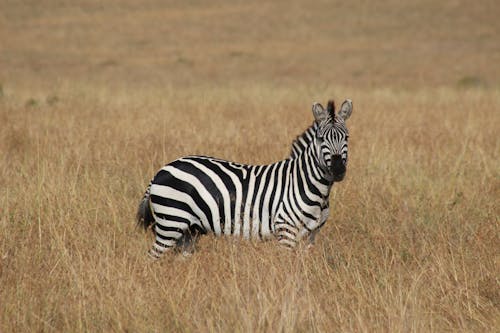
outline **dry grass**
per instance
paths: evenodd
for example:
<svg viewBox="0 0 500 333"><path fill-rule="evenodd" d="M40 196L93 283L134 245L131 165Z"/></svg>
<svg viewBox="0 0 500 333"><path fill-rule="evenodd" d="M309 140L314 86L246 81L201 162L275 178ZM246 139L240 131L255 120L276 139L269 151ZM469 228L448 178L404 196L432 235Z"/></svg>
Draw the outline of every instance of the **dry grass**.
<svg viewBox="0 0 500 333"><path fill-rule="evenodd" d="M89 2L79 7L33 4L5 4L0 63L0 286L0 331L327 331L437 331L500 331L500 163L498 66L499 48L494 40L499 28L492 7L461 8L451 3L439 8L432 2L422 2L410 11L397 5L372 9L359 4L329 6L314 3L307 12L301 3L254 6L222 3L208 8L198 5L172 5L175 10L153 3L100 7ZM134 211L149 178L163 163L185 154L202 153L248 163L268 163L287 156L291 140L312 121L311 101L352 97L356 106L350 122L350 162L346 180L333 188L331 218L319 235L315 251L287 253L273 243L250 243L203 237L193 258L170 256L153 265L145 260L152 238L134 229ZM401 51L388 57L382 56L380 46ZM448 24L439 23L440 11L450 13ZM327 15L333 15L331 30L325 30ZM410 20L427 23L417 27L404 24ZM322 55L337 49L341 51L329 58ZM468 22L468 14L480 20ZM432 57L450 51L450 56ZM389 35L392 44L383 43Z"/></svg>

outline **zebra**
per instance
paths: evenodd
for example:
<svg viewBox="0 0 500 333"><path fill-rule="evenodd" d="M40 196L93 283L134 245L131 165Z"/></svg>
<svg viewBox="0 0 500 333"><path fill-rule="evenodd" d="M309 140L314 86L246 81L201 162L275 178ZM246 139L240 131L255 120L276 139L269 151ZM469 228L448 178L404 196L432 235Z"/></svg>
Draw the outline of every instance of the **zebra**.
<svg viewBox="0 0 500 333"><path fill-rule="evenodd" d="M152 228L156 239L148 252L151 258L158 259L168 250L191 247L197 235L210 233L263 240L275 239L286 248L294 249L302 238L308 237L310 243L314 243L314 237L329 217L329 196L333 183L344 180L348 159L348 130L345 123L352 113L353 105L351 99L346 99L336 115L334 100L328 101L327 108L316 102L312 107L314 123L293 141L290 156L283 160L267 165L246 165L206 156L197 155L182 157L167 164L157 172L150 182L140 203L137 214L137 224L145 229Z"/></svg>

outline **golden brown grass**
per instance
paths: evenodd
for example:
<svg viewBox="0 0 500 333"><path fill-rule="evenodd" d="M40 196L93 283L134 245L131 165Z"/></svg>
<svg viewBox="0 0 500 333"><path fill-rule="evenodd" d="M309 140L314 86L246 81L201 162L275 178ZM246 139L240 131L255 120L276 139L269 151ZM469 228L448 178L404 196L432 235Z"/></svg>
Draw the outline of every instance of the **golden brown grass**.
<svg viewBox="0 0 500 333"><path fill-rule="evenodd" d="M103 95L117 97L110 102L92 100L96 94L91 88L85 95L72 96L68 91L56 106L27 107L6 100L2 105L2 164L1 270L2 330L111 330L152 331L170 330L307 331L368 331L489 330L499 327L499 164L498 115L492 111L500 105L499 92L426 91L408 94L384 91L359 93L351 123L351 158L347 180L335 186L332 198L332 217L321 233L314 252L287 253L272 243L252 244L204 237L195 256L189 259L173 256L154 264L146 262L145 252L152 239L134 229L133 214L147 180L161 163L190 152L202 152L241 161L265 163L286 155L290 138L312 120L308 104L292 91L246 90L246 98L227 91L206 91L208 98L172 98L168 92L143 93L150 98L107 92Z"/></svg>
<svg viewBox="0 0 500 333"><path fill-rule="evenodd" d="M0 331L185 331L194 332L217 331L345 331L386 332L498 331L500 327L500 138L500 92L498 88L498 45L493 42L499 23L491 18L495 8L474 7L469 11L451 4L420 3L410 10L392 3L375 9L360 5L282 4L255 6L227 3L207 8L200 5L172 5L175 10L157 4L96 6L90 2L78 7L49 4L45 7L5 4L0 63L0 286ZM145 259L152 238L134 228L134 213L147 181L162 164L185 154L200 153L248 163L268 163L287 156L291 140L313 121L310 109L312 101L352 97L355 109L350 121L350 160L346 180L333 188L331 218L319 235L315 250L289 253L273 242L257 243L202 237L194 257L169 256L154 264ZM402 51L387 58L379 53L387 36L391 36L389 49ZM408 44L406 36L429 41L428 45ZM440 11L450 13L448 25L438 21ZM444 57L441 47L463 54ZM318 55L337 49L341 53L328 58ZM325 31L327 15L333 15L331 30ZM404 24L411 20L428 23L417 27ZM481 19L471 23L468 14Z"/></svg>

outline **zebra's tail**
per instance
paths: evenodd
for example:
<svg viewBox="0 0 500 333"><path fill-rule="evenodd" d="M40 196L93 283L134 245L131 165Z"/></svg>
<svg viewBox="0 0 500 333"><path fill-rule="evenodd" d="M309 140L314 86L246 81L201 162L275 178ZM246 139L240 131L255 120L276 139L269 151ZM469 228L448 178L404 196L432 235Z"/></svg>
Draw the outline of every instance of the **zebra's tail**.
<svg viewBox="0 0 500 333"><path fill-rule="evenodd" d="M136 216L137 223L137 227L142 227L145 231L154 224L154 218L151 210L150 199L150 189L153 182L150 182L139 205L138 210Z"/></svg>

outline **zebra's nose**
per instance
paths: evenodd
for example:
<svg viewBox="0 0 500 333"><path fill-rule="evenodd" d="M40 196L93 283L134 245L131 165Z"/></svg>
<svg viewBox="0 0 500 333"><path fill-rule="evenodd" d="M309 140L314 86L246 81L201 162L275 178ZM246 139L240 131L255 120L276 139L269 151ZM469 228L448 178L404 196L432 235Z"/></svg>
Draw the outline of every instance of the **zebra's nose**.
<svg viewBox="0 0 500 333"><path fill-rule="evenodd" d="M332 158L331 171L334 176L343 177L346 171L346 168L342 160L342 159L341 155L333 155Z"/></svg>

